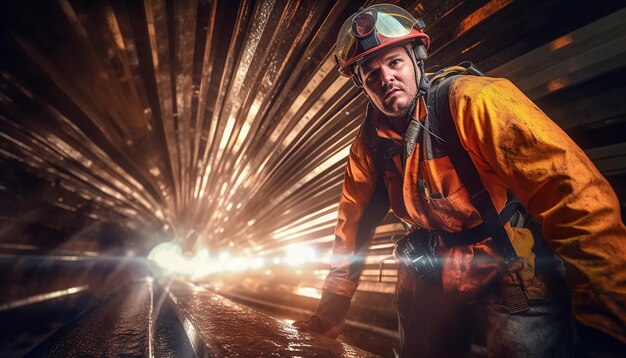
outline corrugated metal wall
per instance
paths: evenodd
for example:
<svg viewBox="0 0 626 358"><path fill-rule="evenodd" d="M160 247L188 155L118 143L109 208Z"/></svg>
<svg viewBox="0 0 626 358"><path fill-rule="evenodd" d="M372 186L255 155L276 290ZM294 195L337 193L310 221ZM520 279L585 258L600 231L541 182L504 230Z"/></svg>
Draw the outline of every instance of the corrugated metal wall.
<svg viewBox="0 0 626 358"><path fill-rule="evenodd" d="M351 1L133 1L83 1L62 0L41 2L3 1L0 76L0 249L14 253L82 252L92 255L133 252L144 255L157 243L174 237L190 248L205 246L253 255L267 255L292 243L309 243L326 253L332 245L335 213L348 146L362 118L366 99L344 78L339 77L331 55L337 31L344 19L364 4ZM615 187L623 206L626 199L626 46L626 4L616 1L427 0L398 3L426 21L432 44L427 66L447 66L469 59L490 75L509 77L578 142ZM383 284L376 283L378 261L391 252L390 236L400 229L391 216L377 232L361 290L393 292L393 271Z"/></svg>

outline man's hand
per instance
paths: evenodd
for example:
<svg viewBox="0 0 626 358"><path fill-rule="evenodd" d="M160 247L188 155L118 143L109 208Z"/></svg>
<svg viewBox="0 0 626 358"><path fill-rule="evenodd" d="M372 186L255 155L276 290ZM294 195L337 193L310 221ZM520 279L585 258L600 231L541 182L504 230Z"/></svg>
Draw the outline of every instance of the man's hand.
<svg viewBox="0 0 626 358"><path fill-rule="evenodd" d="M345 325L345 321L342 318L340 322L332 322L328 319L324 319L316 315L312 315L310 318L305 321L296 321L292 323L299 331L314 332L318 333L330 338L334 339L338 337L341 333Z"/></svg>
<svg viewBox="0 0 626 358"><path fill-rule="evenodd" d="M350 305L350 298L327 292L324 292L315 313L305 321L296 321L292 323L298 330L302 331L315 332L334 339L340 335L345 325L345 321L344 317L348 310Z"/></svg>

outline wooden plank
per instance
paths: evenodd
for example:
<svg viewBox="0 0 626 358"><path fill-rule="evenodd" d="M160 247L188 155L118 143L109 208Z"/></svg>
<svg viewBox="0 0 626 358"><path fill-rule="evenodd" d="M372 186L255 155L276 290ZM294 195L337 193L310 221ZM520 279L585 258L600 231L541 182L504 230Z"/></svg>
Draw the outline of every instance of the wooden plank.
<svg viewBox="0 0 626 358"><path fill-rule="evenodd" d="M429 64L438 64L444 66L455 64L463 60L470 60L478 64L485 70L489 70L503 63L513 59L529 51L606 15L625 6L612 2L602 1L607 6L595 6L590 10L584 1L574 0L565 4L559 1L514 1L489 16L470 30L451 38L445 28L456 28L462 20L449 15L435 26L427 28L428 33L435 39L442 36L446 36L443 45L438 45L443 41L434 41ZM555 25L555 18L568 19ZM469 12L465 12L462 16L468 16Z"/></svg>
<svg viewBox="0 0 626 358"><path fill-rule="evenodd" d="M618 72L613 72L606 74L602 77L581 85L573 86L549 95L535 102L538 106L566 131L573 130L604 121L611 121L626 116L626 87L622 86L626 79L626 68ZM598 146L603 144L598 142Z"/></svg>
<svg viewBox="0 0 626 358"><path fill-rule="evenodd" d="M626 143L620 143L616 144L587 150L586 153L604 176L610 176L624 174L626 173Z"/></svg>
<svg viewBox="0 0 626 358"><path fill-rule="evenodd" d="M626 8L609 15L551 41L499 66L488 71L489 75L496 77L505 77L514 80L526 78L546 68L556 65L561 64L563 60L601 46L615 38L624 36L626 32L624 28L626 13Z"/></svg>

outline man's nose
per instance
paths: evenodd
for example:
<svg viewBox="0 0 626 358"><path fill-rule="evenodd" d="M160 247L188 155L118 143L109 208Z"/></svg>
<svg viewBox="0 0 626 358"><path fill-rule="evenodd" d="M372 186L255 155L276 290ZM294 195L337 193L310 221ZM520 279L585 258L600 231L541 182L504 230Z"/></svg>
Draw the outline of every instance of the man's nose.
<svg viewBox="0 0 626 358"><path fill-rule="evenodd" d="M392 72L389 68L383 67L382 67L380 71L382 86L385 89L389 87L390 85L395 79Z"/></svg>

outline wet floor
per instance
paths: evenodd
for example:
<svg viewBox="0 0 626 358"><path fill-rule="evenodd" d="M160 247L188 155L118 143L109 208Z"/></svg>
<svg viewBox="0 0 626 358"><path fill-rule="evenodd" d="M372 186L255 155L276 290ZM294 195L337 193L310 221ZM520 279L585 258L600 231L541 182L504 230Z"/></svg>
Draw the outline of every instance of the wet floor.
<svg viewBox="0 0 626 358"><path fill-rule="evenodd" d="M44 280L32 285L38 288L37 294L24 297L24 292L14 291L1 302L0 318L4 324L0 338L0 357L79 357L88 356L225 357L373 357L377 355L350 345L349 338L334 340L317 335L298 331L288 323L251 308L232 301L212 291L187 281L160 282L146 274L150 271L140 264L116 263L39 263L22 267L23 275L14 275L19 279L34 272L49 271L57 280Z"/></svg>
<svg viewBox="0 0 626 358"><path fill-rule="evenodd" d="M350 345L384 358L394 358L399 345L398 339L375 333L366 329L355 327L347 324L343 332L337 339L340 342ZM237 302L248 306L260 312L262 312L282 321L289 324L296 320L303 320L309 317L308 313L302 312L296 312L293 310L288 311L275 306L270 306L258 301L247 300L241 297L227 296L231 299Z"/></svg>
<svg viewBox="0 0 626 358"><path fill-rule="evenodd" d="M180 314L188 319L195 332L187 335L191 337L195 336L203 341L208 352L216 356L235 357L375 357L376 355L338 341L317 335L298 331L289 324L253 309L234 302L200 286L184 282L174 282L170 288L170 293Z"/></svg>

